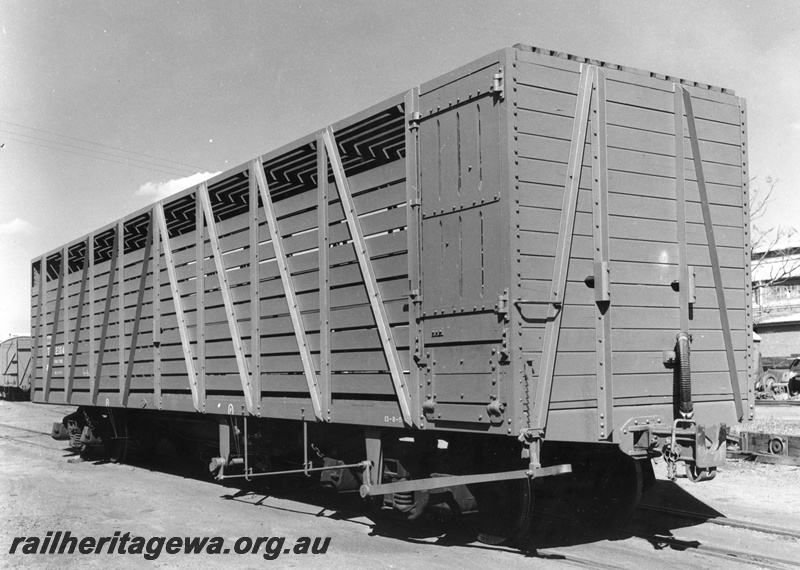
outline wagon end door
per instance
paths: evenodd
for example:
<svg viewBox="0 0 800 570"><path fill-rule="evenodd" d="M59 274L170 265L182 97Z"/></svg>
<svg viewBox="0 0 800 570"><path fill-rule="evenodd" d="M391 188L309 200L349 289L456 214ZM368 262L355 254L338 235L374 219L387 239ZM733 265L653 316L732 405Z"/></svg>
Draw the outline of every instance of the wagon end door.
<svg viewBox="0 0 800 570"><path fill-rule="evenodd" d="M496 60L483 62L459 77L440 81L438 85L422 87L420 97L419 146L422 243L420 257L422 282L421 341L421 358L424 374L422 398L426 420L439 424L485 424L484 429L499 428L504 421L508 398L505 385L506 329L503 307L505 294L503 236L508 224L504 214L501 159L501 120L502 94L491 88L496 75L502 74L501 63Z"/></svg>

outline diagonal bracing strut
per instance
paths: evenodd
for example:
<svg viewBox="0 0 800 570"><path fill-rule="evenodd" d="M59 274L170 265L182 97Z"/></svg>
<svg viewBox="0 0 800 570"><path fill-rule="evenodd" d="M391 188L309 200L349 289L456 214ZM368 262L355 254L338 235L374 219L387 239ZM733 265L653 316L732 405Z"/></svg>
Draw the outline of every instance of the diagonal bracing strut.
<svg viewBox="0 0 800 570"><path fill-rule="evenodd" d="M408 383L404 373L383 302L358 218L348 181L346 177L332 130L329 126L323 134L324 141L332 168L342 206L366 288L382 346L390 371L393 384L404 423L408 426L414 425L410 407L410 395Z"/></svg>

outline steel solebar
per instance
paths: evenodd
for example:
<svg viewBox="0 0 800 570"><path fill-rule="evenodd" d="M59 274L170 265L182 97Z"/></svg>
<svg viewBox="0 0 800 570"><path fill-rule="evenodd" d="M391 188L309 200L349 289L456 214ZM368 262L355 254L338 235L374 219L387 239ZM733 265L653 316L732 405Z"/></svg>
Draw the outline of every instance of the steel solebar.
<svg viewBox="0 0 800 570"><path fill-rule="evenodd" d="M573 472L570 464L563 464L532 470L520 470L505 472L473 475L438 477L375 485L362 485L361 490L362 497L414 491L438 489L453 486L502 481L518 479L535 478L564 474Z"/></svg>

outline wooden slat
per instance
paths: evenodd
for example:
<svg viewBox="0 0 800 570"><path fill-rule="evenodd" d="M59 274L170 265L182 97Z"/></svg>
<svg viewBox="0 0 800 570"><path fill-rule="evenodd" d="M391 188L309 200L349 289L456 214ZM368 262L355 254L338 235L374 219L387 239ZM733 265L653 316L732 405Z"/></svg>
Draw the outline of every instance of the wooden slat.
<svg viewBox="0 0 800 570"><path fill-rule="evenodd" d="M544 435L544 431L546 427L557 347L563 312L562 311L570 251L575 222L579 183L582 168L583 154L592 88L596 71L593 66L587 66L581 73L578 101L574 111L574 124L570 154L559 229L559 240L550 293L547 300L555 310L555 315L551 312L546 324L543 342L543 356L538 375L539 379L535 391L529 391L529 428L536 431L540 437Z"/></svg>
<svg viewBox="0 0 800 570"><path fill-rule="evenodd" d="M195 369L198 400L203 410L206 405L206 358L205 351L206 341L205 310L205 293L207 277L205 262L206 257L205 236L206 232L202 202L199 189L195 187L194 198L194 217L195 221L194 240L194 265L186 266L185 271L193 270L194 278L194 289L195 295L194 299L195 337Z"/></svg>
<svg viewBox="0 0 800 570"><path fill-rule="evenodd" d="M163 251L167 268L170 289L176 315L180 338L183 351L185 366L185 372L188 377L191 389L193 405L197 411L203 411L205 405L204 398L201 402L192 352L182 304L176 278L171 246L163 208L163 202L159 202L155 208Z"/></svg>
<svg viewBox="0 0 800 570"><path fill-rule="evenodd" d="M206 184L204 181L197 189L204 214L212 250L220 292L223 298L231 342L235 354L237 367L248 413L255 414L255 404L256 400L255 393L243 347L226 273L215 222Z"/></svg>
<svg viewBox="0 0 800 570"><path fill-rule="evenodd" d="M127 357L127 365L124 377L120 376L120 402L123 407L127 407L133 371L133 366L136 360L136 352L138 344L143 305L146 289L145 284L149 270L149 265L152 248L153 235L154 231L154 219L153 221L152 211L148 223L147 236L143 253L143 261L141 264L141 273L136 305L132 332L130 336L129 350ZM124 351L119 354L124 355Z"/></svg>
<svg viewBox="0 0 800 570"><path fill-rule="evenodd" d="M251 169L255 174L266 215L276 259L289 309L293 327L313 408L315 417L319 420L323 420L321 396L316 372L314 368L308 343L306 338L305 327L298 308L294 286L283 247L282 238L278 225L269 189L261 160L257 159L251 163Z"/></svg>
<svg viewBox="0 0 800 570"><path fill-rule="evenodd" d="M337 191L344 210L350 232L357 254L362 275L369 295L374 318L380 333L386 359L390 369L400 409L405 423L409 426L417 426L416 417L412 417L410 407L410 393L407 379L404 374L380 292L377 286L375 274L364 240L363 230L359 222L348 183L330 127L323 134L324 140L336 182Z"/></svg>
<svg viewBox="0 0 800 570"><path fill-rule="evenodd" d="M156 407L161 410L163 405L162 396L161 369L161 274L161 258L162 246L160 238L160 231L154 223L153 241L152 299L152 342L154 347L153 362L153 396ZM155 220L156 212L154 207L151 211L151 220Z"/></svg>
<svg viewBox="0 0 800 570"><path fill-rule="evenodd" d="M117 231L119 236L119 240L116 245L118 249L118 267L116 281L117 293L116 300L117 332L117 345L116 349L118 354L117 363L116 378L120 384L124 376L124 361L125 349L123 332L124 328L125 314L124 310L125 282L123 269L125 264L124 249L124 218L117 223ZM119 390L119 386L115 386L118 398L121 402L122 395ZM110 399L106 400L110 403Z"/></svg>
<svg viewBox="0 0 800 570"><path fill-rule="evenodd" d="M43 395L44 401L48 402L53 378L54 366L55 348L57 344L57 337L59 328L61 303L63 297L62 292L64 285L64 276L67 264L64 254L65 248L61 253L61 265L54 296L55 302L54 309L52 315L52 323L50 336L51 340L49 346L45 338L44 344L49 352L44 379ZM46 266L47 258L43 267L43 278L46 279L47 270Z"/></svg>
<svg viewBox="0 0 800 570"><path fill-rule="evenodd" d="M248 312L250 319L250 363L249 367L252 396L254 401L256 415L261 417L261 314L259 301L261 293L260 266L259 227L260 220L259 195L257 180L252 168L248 170L249 198L249 266L250 280Z"/></svg>
<svg viewBox="0 0 800 570"><path fill-rule="evenodd" d="M109 323L115 277L117 271L119 248L119 243L122 238L117 227L115 232L111 259L107 275L106 273L107 283L105 289L105 300L103 312L100 339L97 355L96 367L92 380L90 388L91 397L93 405L97 405L97 400L102 382L104 362L107 360L108 355L105 347L109 336Z"/></svg>
<svg viewBox="0 0 800 570"><path fill-rule="evenodd" d="M316 140L317 150L317 157L318 203L317 207L318 219L317 239L318 251L319 285L318 302L320 330L319 335L319 378L323 415L326 421L331 421L332 393L331 377L330 316L331 304L329 251L330 251L329 191L328 178L328 158L322 133L318 133Z"/></svg>
<svg viewBox="0 0 800 570"><path fill-rule="evenodd" d="M697 136L692 98L689 92L683 88L683 98L686 114L700 195L704 221L706 225L706 234L717 296L718 305L721 323L725 340L727 361L738 421L743 419L743 409L731 337L731 330L725 300L722 277L719 263L717 261L717 255L714 232L714 227L711 209L706 194L704 175L704 168L701 158Z"/></svg>
<svg viewBox="0 0 800 570"><path fill-rule="evenodd" d="M30 396L32 401L35 401L36 385L38 377L38 364L39 352L45 344L42 331L43 327L42 322L42 317L44 301L44 285L46 278L46 259L43 255L39 260L39 265L38 288L36 296L36 315L34 325L34 340L31 354L30 375Z"/></svg>
<svg viewBox="0 0 800 570"><path fill-rule="evenodd" d="M85 241L84 260L84 265L81 272L80 287L77 303L77 312L75 320L72 355L65 393L65 401L70 402L74 384L77 359L82 350L85 349L80 339L81 332L83 329L82 322L84 310L86 291L88 283L89 269L91 261L87 254L90 250L89 243L91 236Z"/></svg>

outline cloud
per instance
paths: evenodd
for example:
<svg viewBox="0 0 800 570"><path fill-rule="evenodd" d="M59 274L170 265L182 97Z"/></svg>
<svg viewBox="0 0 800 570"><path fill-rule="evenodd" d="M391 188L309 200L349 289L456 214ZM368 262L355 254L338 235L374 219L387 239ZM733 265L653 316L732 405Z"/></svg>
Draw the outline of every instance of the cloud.
<svg viewBox="0 0 800 570"><path fill-rule="evenodd" d="M800 122L799 122L792 124L792 128L797 131L800 131Z"/></svg>
<svg viewBox="0 0 800 570"><path fill-rule="evenodd" d="M32 233L36 228L29 222L20 218L16 218L4 223L0 223L0 235L8 235Z"/></svg>
<svg viewBox="0 0 800 570"><path fill-rule="evenodd" d="M168 196L185 189L198 184L220 173L220 172L210 173L208 172L194 174L183 178L175 179L164 182L149 182L141 186L134 194L155 200L160 200Z"/></svg>

